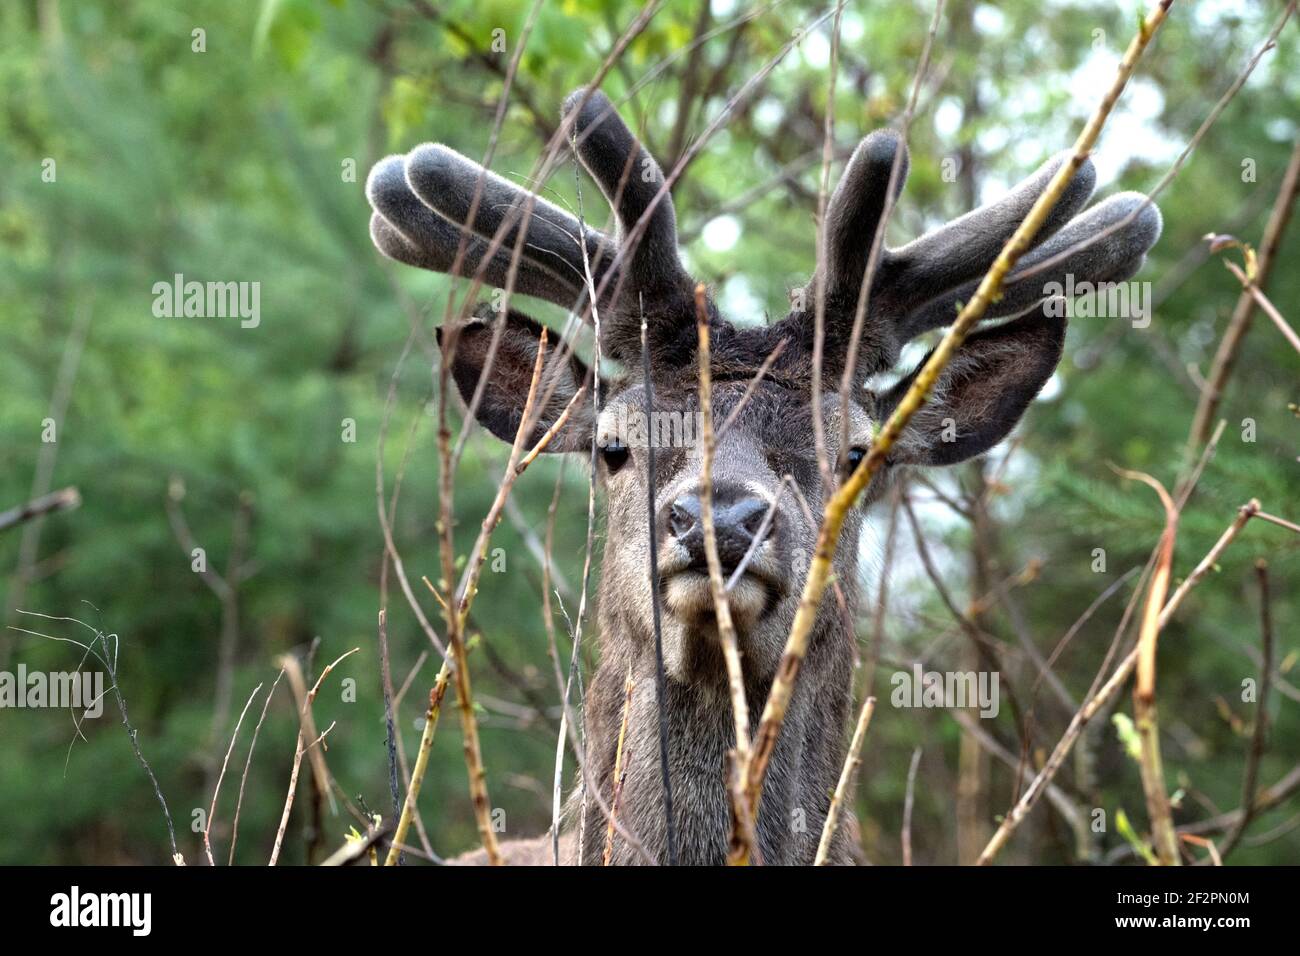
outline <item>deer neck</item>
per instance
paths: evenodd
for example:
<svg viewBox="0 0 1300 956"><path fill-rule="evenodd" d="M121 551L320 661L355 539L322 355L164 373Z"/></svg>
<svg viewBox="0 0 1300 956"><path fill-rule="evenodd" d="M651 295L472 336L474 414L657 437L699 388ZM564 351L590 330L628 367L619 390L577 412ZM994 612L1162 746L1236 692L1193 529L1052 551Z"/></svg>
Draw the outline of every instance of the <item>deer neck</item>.
<svg viewBox="0 0 1300 956"><path fill-rule="evenodd" d="M811 864L845 752L844 729L851 692L853 638L839 613L821 614L769 766L756 831L763 862L778 865ZM614 801L615 762L621 762L617 817L658 863L668 862L667 830L664 810L653 632L646 623L623 618L601 601L601 663L586 696L587 752L594 782L607 806ZM715 865L725 863L732 818L725 786L728 755L735 745L734 719L721 662L709 676L667 680L666 701L675 844L680 864ZM588 797L581 819L582 861L590 865L602 864L608 840L608 817L595 800ZM771 685L771 678L746 681L752 738ZM641 853L616 832L610 844L610 863L645 863ZM833 860L845 857L848 844L840 837L833 846ZM629 671L633 682L625 725L623 720ZM620 759L619 734L624 733Z"/></svg>

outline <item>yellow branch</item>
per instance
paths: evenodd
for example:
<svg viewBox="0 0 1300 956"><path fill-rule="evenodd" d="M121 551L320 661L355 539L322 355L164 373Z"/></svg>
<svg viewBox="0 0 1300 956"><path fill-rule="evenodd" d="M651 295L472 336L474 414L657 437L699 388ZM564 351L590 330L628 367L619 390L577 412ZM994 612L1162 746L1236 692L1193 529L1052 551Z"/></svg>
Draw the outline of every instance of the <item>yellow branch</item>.
<svg viewBox="0 0 1300 956"><path fill-rule="evenodd" d="M829 499L792 629L758 728L744 786L752 815L756 817L765 773L783 722L829 576L838 540L847 512L881 466L910 419L926 401L939 376L972 328L998 296L1003 282L1033 240L1074 175L1090 153L1106 121L1150 41L1164 21L1174 0L1161 0L1140 25L1119 66L1115 79L1075 143L1069 159L1063 163L987 272L970 301L963 308L877 436L864 460Z"/></svg>

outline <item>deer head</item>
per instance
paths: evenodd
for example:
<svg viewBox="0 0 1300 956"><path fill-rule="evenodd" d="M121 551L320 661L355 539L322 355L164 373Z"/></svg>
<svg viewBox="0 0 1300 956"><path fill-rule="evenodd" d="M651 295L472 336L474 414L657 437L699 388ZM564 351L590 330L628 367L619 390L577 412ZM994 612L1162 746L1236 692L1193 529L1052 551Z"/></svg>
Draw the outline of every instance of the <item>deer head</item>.
<svg viewBox="0 0 1300 956"><path fill-rule="evenodd" d="M618 235L605 235L442 145L425 145L377 163L368 180L372 238L382 253L405 264L450 272L464 236L459 272L504 287L520 228L525 232L513 288L598 319L601 351L625 368L582 401L548 447L553 452L589 452L595 442L607 505L607 538L600 590L602 664L588 697L591 752L607 779L612 758L598 744L618 728L624 672L654 673L646 476L653 455L665 660L669 681L674 786L695 787L678 808L680 840L698 862L722 860L728 831L722 760L731 731L700 527L700 457L693 453L699 399L695 287L678 259L675 216L663 173L600 92L579 90L564 103L577 155L614 210ZM712 475L717 543L739 637L752 713L759 713L790 629L825 496L812 427L814 404L822 410L827 458L842 471L856 464L916 373L881 391L868 388L870 378L893 368L906 341L950 322L1065 157L1056 156L1003 198L882 255L869 295L847 404L839 396L869 251L884 208L896 154L905 180L906 148L892 131L876 131L856 148L827 206L824 260L788 315L772 325L733 325L708 300L715 427L744 406L720 437ZM971 334L863 498L869 505L903 466L952 465L985 452L1008 435L1061 358L1066 322L1044 307L1050 282L1122 281L1136 272L1160 232L1160 213L1149 204L1127 223L1021 282L1013 274L988 318L1009 320ZM791 835L787 814L796 806L819 820L838 771L853 649L857 516L835 561L844 601L824 604L765 791L757 832L769 862L810 862L820 825L806 839ZM482 313L457 333L449 367L468 402L499 339L476 417L495 436L513 441L535 363L541 326L520 312ZM1144 196L1120 194L1081 212L1095 186L1093 167L1082 165L1019 266L1019 273L1095 237L1139 209ZM652 679L638 685L626 796L630 823L652 848L662 833ZM593 373L568 347L549 349L543 379L551 394L536 423L540 436ZM824 344L819 393L812 393L816 298L824 294ZM764 361L780 351L747 401L742 398ZM643 373L642 322L651 373Z"/></svg>

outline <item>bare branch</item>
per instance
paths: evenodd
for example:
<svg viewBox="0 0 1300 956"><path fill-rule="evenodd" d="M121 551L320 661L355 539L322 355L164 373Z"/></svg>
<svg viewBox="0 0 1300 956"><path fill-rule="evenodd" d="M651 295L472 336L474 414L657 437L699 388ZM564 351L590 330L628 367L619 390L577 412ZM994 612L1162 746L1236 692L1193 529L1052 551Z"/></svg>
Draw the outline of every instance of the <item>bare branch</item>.
<svg viewBox="0 0 1300 956"><path fill-rule="evenodd" d="M69 487L40 497L0 513L0 532L24 523L32 519L61 511L75 509L82 503L77 487Z"/></svg>
<svg viewBox="0 0 1300 956"><path fill-rule="evenodd" d="M1162 0L1141 24L1121 62L1115 80L1076 141L1070 157L1063 163L988 271L976 291L933 352L894 411L876 437L863 461L827 501L816 551L807 576L792 629L761 720L746 785L751 807L757 807L764 775L787 709L829 575L838 540L848 510L878 471L907 423L927 398L940 373L998 293L1004 279L1031 242L1062 193L1091 150L1143 52L1164 21L1173 0Z"/></svg>
<svg viewBox="0 0 1300 956"><path fill-rule="evenodd" d="M1268 700L1271 684L1274 640L1270 601L1268 564L1262 558L1255 563L1260 592L1261 645L1262 656L1254 728L1243 777L1241 811L1240 817L1224 838L1218 849L1221 858L1225 858L1234 849L1255 816L1259 769L1265 751L1268 733Z"/></svg>
<svg viewBox="0 0 1300 956"><path fill-rule="evenodd" d="M838 818L852 778L861 762L860 757L861 748L874 711L876 701L874 697L868 696L864 702L859 714L848 752L827 814L814 862L814 866L821 866L826 864L831 843L838 825Z"/></svg>

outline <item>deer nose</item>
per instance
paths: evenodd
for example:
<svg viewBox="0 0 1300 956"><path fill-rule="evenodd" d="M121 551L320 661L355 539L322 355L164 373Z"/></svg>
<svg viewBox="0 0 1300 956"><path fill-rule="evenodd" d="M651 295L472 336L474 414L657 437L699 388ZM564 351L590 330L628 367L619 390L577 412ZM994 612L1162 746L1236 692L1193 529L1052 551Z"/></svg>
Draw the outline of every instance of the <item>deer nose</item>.
<svg viewBox="0 0 1300 956"><path fill-rule="evenodd" d="M719 488L714 503L714 529L720 563L727 574L737 567L762 531L765 537L768 530L763 527L769 504L760 497L741 494L733 495ZM687 493L678 497L669 508L668 527L671 533L690 555L693 564L703 568L706 564L700 499L696 493Z"/></svg>
<svg viewBox="0 0 1300 956"><path fill-rule="evenodd" d="M672 534L680 540L684 540L696 526L700 522L701 506L699 498L693 494L680 496L671 506L669 516L669 528Z"/></svg>

